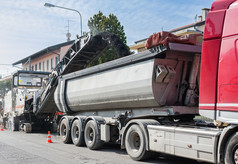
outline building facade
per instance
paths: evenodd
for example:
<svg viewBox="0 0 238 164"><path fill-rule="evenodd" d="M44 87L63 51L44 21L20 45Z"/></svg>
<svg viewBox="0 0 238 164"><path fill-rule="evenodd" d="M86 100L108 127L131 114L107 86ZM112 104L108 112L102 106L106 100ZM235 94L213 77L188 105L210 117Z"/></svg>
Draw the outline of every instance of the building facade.
<svg viewBox="0 0 238 164"><path fill-rule="evenodd" d="M40 71L51 72L55 67L58 63L63 57L71 46L74 41L70 41L62 43L52 46L48 47L25 58L18 61L12 64L15 65L22 64L22 69L25 70L36 71Z"/></svg>

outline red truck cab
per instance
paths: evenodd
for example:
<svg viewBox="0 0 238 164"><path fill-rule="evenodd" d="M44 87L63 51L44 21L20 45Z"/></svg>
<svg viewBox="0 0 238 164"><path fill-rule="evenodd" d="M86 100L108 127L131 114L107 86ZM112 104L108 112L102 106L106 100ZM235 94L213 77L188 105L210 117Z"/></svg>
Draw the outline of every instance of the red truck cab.
<svg viewBox="0 0 238 164"><path fill-rule="evenodd" d="M207 16L206 24L204 32L204 39L202 51L201 70L200 90L199 103L200 114L207 117L218 121L235 124L238 124L238 68L237 70L238 62L238 19L236 18L238 15L238 1L234 0L216 0L212 5L211 10Z"/></svg>

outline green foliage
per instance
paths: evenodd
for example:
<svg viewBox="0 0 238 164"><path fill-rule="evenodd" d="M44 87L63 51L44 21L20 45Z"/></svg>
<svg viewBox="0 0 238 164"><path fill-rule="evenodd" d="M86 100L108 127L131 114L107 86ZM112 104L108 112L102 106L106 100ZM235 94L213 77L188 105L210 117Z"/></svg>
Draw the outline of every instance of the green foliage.
<svg viewBox="0 0 238 164"><path fill-rule="evenodd" d="M98 34L98 33L106 31L107 32L111 32L109 33L115 34L120 38L125 45L126 45L126 36L124 30L124 28L118 20L116 16L113 14L109 14L109 16L108 17L104 15L103 14L100 10L99 13L90 18L88 22L88 26L90 30L90 32L94 35ZM90 65L91 66L92 66L103 63L109 61L119 58L119 57L115 51L114 47L109 47L109 48L105 50L103 54L92 62ZM129 48L127 45L127 49L129 50Z"/></svg>
<svg viewBox="0 0 238 164"><path fill-rule="evenodd" d="M9 91L11 88L11 80L10 79L8 80L0 81L0 97L3 97L7 91Z"/></svg>

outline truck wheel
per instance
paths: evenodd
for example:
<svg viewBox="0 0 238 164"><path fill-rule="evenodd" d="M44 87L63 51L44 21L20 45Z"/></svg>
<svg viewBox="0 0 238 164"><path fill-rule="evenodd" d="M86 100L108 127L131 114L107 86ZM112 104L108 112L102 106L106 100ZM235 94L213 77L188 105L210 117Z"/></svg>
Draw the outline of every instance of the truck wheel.
<svg viewBox="0 0 238 164"><path fill-rule="evenodd" d="M63 119L60 124L60 131L59 129L60 133L61 139L64 143L70 143L71 142L70 129L69 124L68 124L66 119Z"/></svg>
<svg viewBox="0 0 238 164"><path fill-rule="evenodd" d="M7 122L7 129L11 130L12 132L12 123L9 119Z"/></svg>
<svg viewBox="0 0 238 164"><path fill-rule="evenodd" d="M100 136L99 129L97 129L97 125L96 125L95 121L91 120L89 121L88 121L85 128L84 135L85 143L88 148L92 150L100 149L102 147L103 143L103 141L101 141Z"/></svg>
<svg viewBox="0 0 238 164"><path fill-rule="evenodd" d="M10 127L11 131L17 131L17 130L14 120L14 118L12 122L11 120Z"/></svg>
<svg viewBox="0 0 238 164"><path fill-rule="evenodd" d="M12 131L19 131L19 119L16 117L12 117L10 118L9 118L7 122L7 127L6 125L7 129L8 129Z"/></svg>
<svg viewBox="0 0 238 164"><path fill-rule="evenodd" d="M228 142L227 147L226 145L225 158L225 164L238 164L238 141L237 143L238 139L238 135L236 132L236 134L232 136Z"/></svg>
<svg viewBox="0 0 238 164"><path fill-rule="evenodd" d="M31 133L32 131L32 125L29 123L25 123L24 125L24 129L25 133Z"/></svg>
<svg viewBox="0 0 238 164"><path fill-rule="evenodd" d="M80 122L77 118L75 121L74 119L74 121L71 128L71 137L74 145L77 146L81 146L85 145L84 138L83 130Z"/></svg>
<svg viewBox="0 0 238 164"><path fill-rule="evenodd" d="M144 160L150 157L151 156L151 152L146 151L146 146L145 135L139 126L140 125L133 124L135 125L130 126L126 134L125 140L125 144L126 150L128 154L133 160L138 160L136 161L143 160Z"/></svg>
<svg viewBox="0 0 238 164"><path fill-rule="evenodd" d="M17 117L13 117L12 122L12 131L19 131L19 118Z"/></svg>

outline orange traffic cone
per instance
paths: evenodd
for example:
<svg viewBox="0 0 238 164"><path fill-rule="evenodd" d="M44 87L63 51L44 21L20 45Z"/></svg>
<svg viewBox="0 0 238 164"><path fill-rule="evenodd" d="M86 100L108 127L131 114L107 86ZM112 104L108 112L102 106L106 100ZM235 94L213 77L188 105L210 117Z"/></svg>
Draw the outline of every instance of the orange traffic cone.
<svg viewBox="0 0 238 164"><path fill-rule="evenodd" d="M1 122L0 131L4 131L2 123Z"/></svg>
<svg viewBox="0 0 238 164"><path fill-rule="evenodd" d="M51 139L50 131L48 131L48 134L47 143L53 143Z"/></svg>

